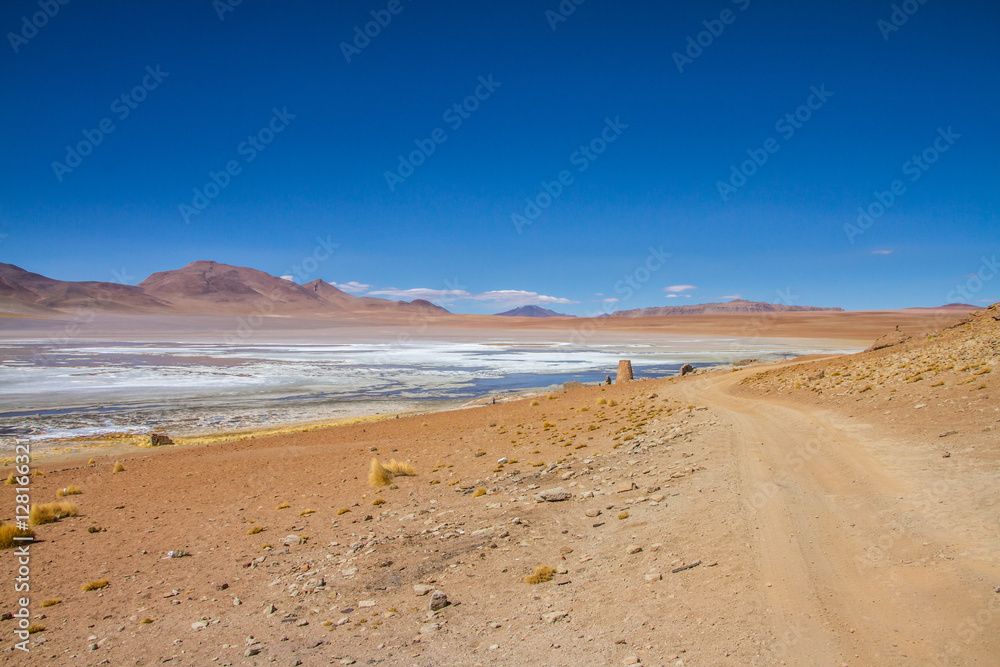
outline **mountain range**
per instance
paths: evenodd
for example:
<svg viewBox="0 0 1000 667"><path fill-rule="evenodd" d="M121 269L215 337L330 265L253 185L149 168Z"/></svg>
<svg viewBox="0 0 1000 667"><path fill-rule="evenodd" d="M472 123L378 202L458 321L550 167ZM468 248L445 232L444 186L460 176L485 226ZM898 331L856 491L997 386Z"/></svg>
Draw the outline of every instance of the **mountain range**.
<svg viewBox="0 0 1000 667"><path fill-rule="evenodd" d="M843 312L843 308L831 307L794 306L762 302L755 302L739 299L723 303L711 303L676 306L653 307L618 311L604 315L604 317L617 317L626 318L686 315L723 314L813 311Z"/></svg>
<svg viewBox="0 0 1000 667"><path fill-rule="evenodd" d="M154 273L135 286L93 281L76 282L51 279L10 264L0 263L0 314L25 316L55 316L86 311L121 313L174 314L217 314L303 316L385 314L389 313L431 315L449 314L447 310L422 299L409 302L350 295L321 279L302 285L250 268L233 266L210 261L196 261L180 269Z"/></svg>

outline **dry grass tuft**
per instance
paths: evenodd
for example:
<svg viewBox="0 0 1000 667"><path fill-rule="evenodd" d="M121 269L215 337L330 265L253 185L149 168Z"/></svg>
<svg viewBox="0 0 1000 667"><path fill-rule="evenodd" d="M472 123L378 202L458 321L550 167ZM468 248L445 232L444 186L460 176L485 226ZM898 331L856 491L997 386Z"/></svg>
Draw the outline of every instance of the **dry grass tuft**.
<svg viewBox="0 0 1000 667"><path fill-rule="evenodd" d="M530 406L536 406L540 405L540 402L537 400L533 400L530 402Z"/></svg>
<svg viewBox="0 0 1000 667"><path fill-rule="evenodd" d="M107 529L100 526L94 525L90 525L87 530L88 533L93 534L102 532L106 532Z"/></svg>
<svg viewBox="0 0 1000 667"><path fill-rule="evenodd" d="M33 623L28 626L27 631L29 634L34 634L42 632L46 629L46 626L39 624Z"/></svg>
<svg viewBox="0 0 1000 667"><path fill-rule="evenodd" d="M118 473L116 472L121 472L125 470L124 466L118 461L116 461L114 465L113 472Z"/></svg>
<svg viewBox="0 0 1000 667"><path fill-rule="evenodd" d="M55 599L51 599L44 602L41 605L42 608L54 606L60 604L63 600L56 598Z"/></svg>
<svg viewBox="0 0 1000 667"><path fill-rule="evenodd" d="M247 531L247 535L254 535L264 531L265 528L262 526L254 526L254 527L250 529Z"/></svg>
<svg viewBox="0 0 1000 667"><path fill-rule="evenodd" d="M144 617L140 622L140 624L149 624L154 623L156 619L148 617Z"/></svg>
<svg viewBox="0 0 1000 667"><path fill-rule="evenodd" d="M371 505L375 506L379 506L385 503L387 501L383 498L377 498L372 501L371 500Z"/></svg>
<svg viewBox="0 0 1000 667"><path fill-rule="evenodd" d="M485 487L480 487L473 493L473 497L479 497L485 495L486 495L487 491Z"/></svg>
<svg viewBox="0 0 1000 667"><path fill-rule="evenodd" d="M13 472L11 472L6 480L6 484L9 485L15 485L16 483L16 474Z"/></svg>
<svg viewBox="0 0 1000 667"><path fill-rule="evenodd" d="M79 486L73 485L64 488L57 491L57 497L63 497L65 496L82 494L82 490Z"/></svg>
<svg viewBox="0 0 1000 667"><path fill-rule="evenodd" d="M75 516L78 512L78 508L76 504L68 501L57 501L38 505L32 505L29 515L29 521L32 526L36 526L54 522L68 516Z"/></svg>
<svg viewBox="0 0 1000 667"><path fill-rule="evenodd" d="M385 468L375 457L371 459L368 481L370 486L375 487L385 486L391 483L392 479L392 475Z"/></svg>
<svg viewBox="0 0 1000 667"><path fill-rule="evenodd" d="M370 466L369 477L369 485L373 487L379 487L391 485L394 477L401 476L416 476L416 472L412 465L406 462L402 462L392 459L387 463L383 465L377 458L372 458Z"/></svg>
<svg viewBox="0 0 1000 667"><path fill-rule="evenodd" d="M556 569L546 565L540 565L535 568L532 574L528 575L524 578L524 582L530 584L537 584L549 581L552 579Z"/></svg>
<svg viewBox="0 0 1000 667"><path fill-rule="evenodd" d="M0 524L0 549L6 549L14 547L19 542L14 539L16 537L34 537L34 531L30 529L20 529L14 524Z"/></svg>
<svg viewBox="0 0 1000 667"><path fill-rule="evenodd" d="M314 509L305 509L299 513L299 516L307 516L311 514L316 512L316 510Z"/></svg>
<svg viewBox="0 0 1000 667"><path fill-rule="evenodd" d="M88 460L88 465L96 465L96 460L92 458Z"/></svg>
<svg viewBox="0 0 1000 667"><path fill-rule="evenodd" d="M286 509L290 507L291 506L287 503L280 503L276 508L276 510Z"/></svg>
<svg viewBox="0 0 1000 667"><path fill-rule="evenodd" d="M87 583L82 586L82 590L85 592L97 590L102 589L109 585L109 581L105 579L93 581Z"/></svg>
<svg viewBox="0 0 1000 667"><path fill-rule="evenodd" d="M627 519L629 517L629 513L626 511L622 511L617 517L621 520Z"/></svg>
<svg viewBox="0 0 1000 667"><path fill-rule="evenodd" d="M605 398L601 397L596 400L596 404L599 405L607 405L609 401Z"/></svg>
<svg viewBox="0 0 1000 667"><path fill-rule="evenodd" d="M338 515L342 515L347 513L351 511L349 508L342 508L337 510L336 514Z"/></svg>

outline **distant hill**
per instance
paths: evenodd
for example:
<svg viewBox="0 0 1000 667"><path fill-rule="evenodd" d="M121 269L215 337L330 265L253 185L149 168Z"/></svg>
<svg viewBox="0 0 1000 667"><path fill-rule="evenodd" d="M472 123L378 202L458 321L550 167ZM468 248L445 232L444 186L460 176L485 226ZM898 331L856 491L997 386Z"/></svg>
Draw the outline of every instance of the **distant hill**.
<svg viewBox="0 0 1000 667"><path fill-rule="evenodd" d="M817 311L844 312L842 308L830 307L792 306L762 302L754 302L738 299L729 302L674 306L655 307L618 311L605 315L609 317L624 317L628 318L685 315L720 314Z"/></svg>
<svg viewBox="0 0 1000 667"><path fill-rule="evenodd" d="M154 273L136 286L113 283L60 281L30 272L10 264L0 264L0 314L20 316L53 316L82 312L147 313L183 314L193 313L251 315L314 316L382 314L447 314L448 310L424 300L398 301L351 295L321 280L302 285L250 268L233 266L210 261L196 261L180 269Z"/></svg>
<svg viewBox="0 0 1000 667"><path fill-rule="evenodd" d="M534 305L526 305L496 314L497 316L520 317L548 318L551 317L574 317L571 315L567 315Z"/></svg>
<svg viewBox="0 0 1000 667"><path fill-rule="evenodd" d="M934 307L911 307L906 310L938 310L961 311L968 311L981 310L983 307L960 303L950 303L942 306Z"/></svg>

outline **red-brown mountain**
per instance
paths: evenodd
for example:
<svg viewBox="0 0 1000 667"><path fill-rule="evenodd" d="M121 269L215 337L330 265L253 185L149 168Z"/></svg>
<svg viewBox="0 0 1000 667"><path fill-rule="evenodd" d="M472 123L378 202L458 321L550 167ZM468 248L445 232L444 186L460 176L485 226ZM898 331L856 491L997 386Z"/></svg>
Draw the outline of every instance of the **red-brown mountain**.
<svg viewBox="0 0 1000 667"><path fill-rule="evenodd" d="M843 312L842 308L832 307L791 306L764 302L753 302L741 299L737 299L732 301L723 303L712 303L676 306L653 307L619 311L608 314L609 317L649 317L683 315L723 314L809 311L828 311Z"/></svg>
<svg viewBox="0 0 1000 667"><path fill-rule="evenodd" d="M562 314L536 305L526 305L502 312L497 314L498 316L521 317L534 317L538 318L559 317L572 317L574 316Z"/></svg>
<svg viewBox="0 0 1000 667"><path fill-rule="evenodd" d="M0 315L49 316L86 311L129 313L146 313L157 312L175 314L195 313L247 315L326 316L342 314L448 314L447 310L423 300L410 302L353 296L321 280L302 285L251 268L234 266L208 261L196 261L180 269L154 273L136 286L113 283L59 281L6 264L0 264Z"/></svg>

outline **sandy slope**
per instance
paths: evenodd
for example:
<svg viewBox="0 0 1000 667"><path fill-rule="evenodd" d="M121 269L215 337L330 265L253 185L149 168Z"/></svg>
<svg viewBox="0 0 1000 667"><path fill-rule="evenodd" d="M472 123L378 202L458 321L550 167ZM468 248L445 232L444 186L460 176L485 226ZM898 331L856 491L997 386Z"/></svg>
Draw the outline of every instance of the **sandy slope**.
<svg viewBox="0 0 1000 667"><path fill-rule="evenodd" d="M41 626L31 664L154 664L615 665L637 660L646 665L992 665L1000 653L1000 582L997 469L997 374L963 366L942 370L943 386L913 382L910 356L941 370L940 359L967 353L995 364L995 331L980 317L981 328L961 327L942 337L852 357L793 364L762 374L758 368L571 391L485 407L211 446L148 450L123 458L125 472L112 473L112 461L43 464L31 494L40 502L70 483L82 486L79 516L41 527L32 559L33 613ZM420 475L397 478L398 489L371 490L365 480L369 457L409 459ZM452 604L434 613L413 585L427 584L445 592ZM532 586L521 579L540 563L559 568L552 581ZM574 494L568 501L538 503L533 494L558 485ZM81 592L80 585L102 577L111 583L99 592ZM884 369L885 380L868 391L870 368ZM15 564L2 559L3 580L10 582ZM309 536L304 544L281 544L288 535ZM189 558L165 559L176 548L190 551ZM43 609L39 603L52 597L63 602ZM7 650L0 660L24 662Z"/></svg>

